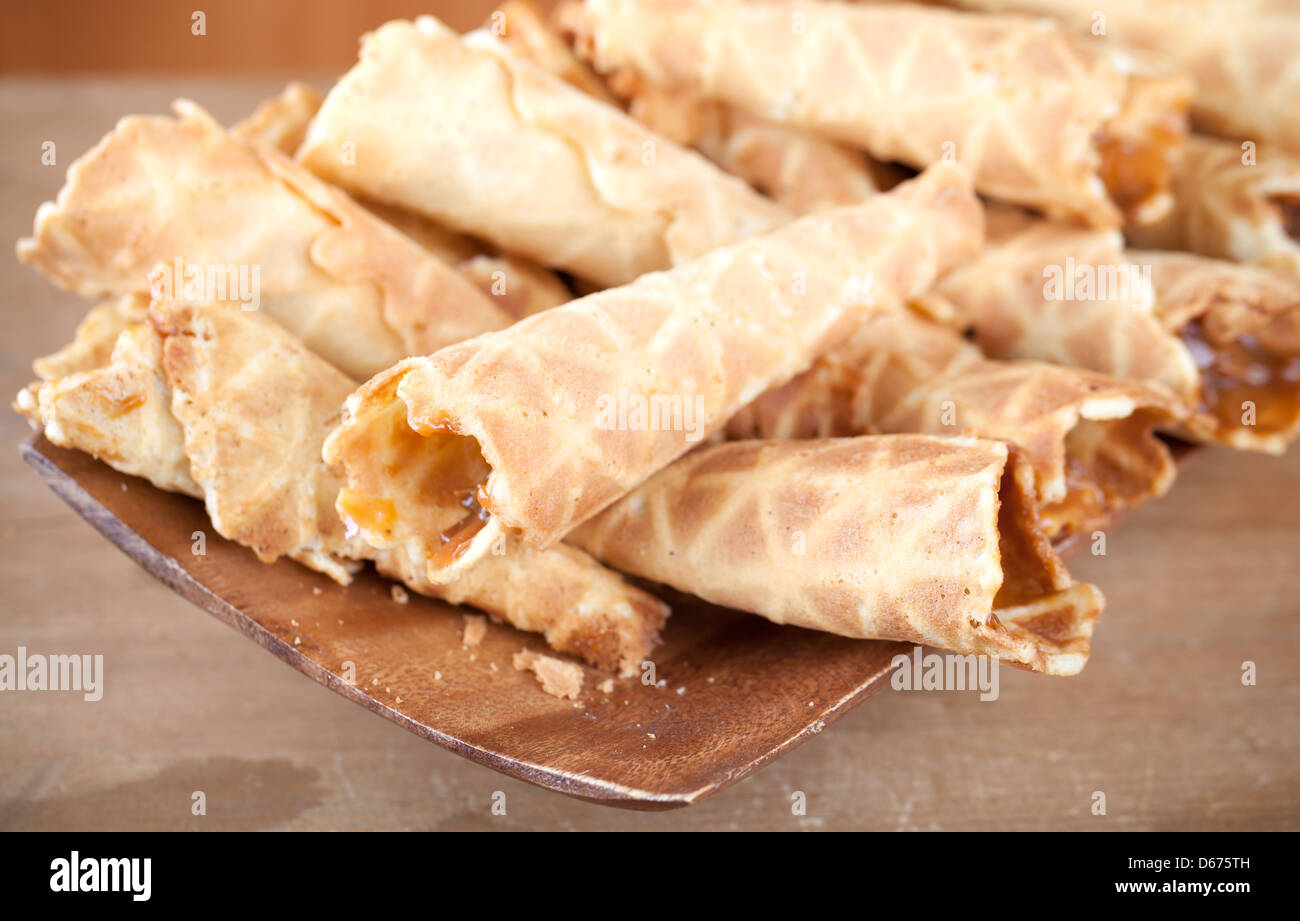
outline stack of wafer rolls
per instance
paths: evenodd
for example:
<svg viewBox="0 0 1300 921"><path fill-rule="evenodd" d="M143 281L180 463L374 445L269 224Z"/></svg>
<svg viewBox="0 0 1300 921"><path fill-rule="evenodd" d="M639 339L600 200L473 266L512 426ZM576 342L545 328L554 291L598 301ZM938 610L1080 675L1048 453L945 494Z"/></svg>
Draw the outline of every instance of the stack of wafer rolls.
<svg viewBox="0 0 1300 921"><path fill-rule="evenodd" d="M321 443L338 418L343 400L357 385L269 319L240 309L238 304L153 302L147 321L124 330L105 364L27 388L17 404L54 443L90 453L122 471L148 479L158 487L202 498L217 533L252 549L266 563L286 555L346 585L365 560L420 593L479 608L524 630L542 633L554 648L583 658L595 666L628 673L649 653L667 616L667 606L566 545L540 552L511 540L486 557L475 571L451 586L433 586L400 548L379 552L349 533L332 506L343 481L321 459Z"/></svg>
<svg viewBox="0 0 1300 921"><path fill-rule="evenodd" d="M989 212L989 241L980 257L948 274L935 289L956 309L956 322L966 327L986 354L1000 358L1030 358L1071 365L1159 385L1191 409L1178 428L1186 438L1279 454L1300 432L1300 276L1183 253L1125 250L1117 234L1038 220L1014 209L997 207Z"/></svg>
<svg viewBox="0 0 1300 921"><path fill-rule="evenodd" d="M40 360L15 405L51 441L203 502L216 530L269 562L286 556L347 585L366 564L422 594L479 608L596 667L629 674L653 652L669 608L625 574L805 629L934 645L1060 676L1083 668L1103 595L1068 574L1057 552L1172 487L1175 452L1164 436L1277 453L1300 433L1300 167L1278 103L1294 67L1249 99L1242 88L1269 63L1274 41L1204 0L1205 21L1180 23L1153 2L1113 12L1105 35L1083 30L1075 0L954 0L1007 15L898 4L779 0L569 0L548 23L527 0L510 0L464 37L431 18L387 23L363 38L360 59L327 94L295 82L226 131L193 103L177 102L174 117L128 117L73 166L56 201L43 205L19 258L93 304L66 347ZM1231 79L1219 80L1205 53L1220 30ZM1282 31L1290 16L1258 0L1259 20ZM1186 136L1189 104L1201 130L1231 137Z"/></svg>
<svg viewBox="0 0 1300 921"><path fill-rule="evenodd" d="M326 460L345 466L349 485L339 498L339 511L377 546L406 545L429 560L429 579L448 582L482 556L501 534L518 532L531 546L549 547L578 524L713 433L756 396L803 371L868 317L924 292L940 273L972 254L982 238L983 215L963 169L940 164L918 178L859 206L804 218L781 229L720 249L670 271L649 274L626 286L600 292L425 358L409 359L373 379L348 399L343 422L325 444ZM631 398L676 406L676 422L636 421L619 409Z"/></svg>
<svg viewBox="0 0 1300 921"><path fill-rule="evenodd" d="M309 129L297 159L318 175L360 196L405 208L548 266L564 269L596 285L615 285L693 257L735 239L786 223L790 214L737 179L519 55L483 29L462 37L426 16L414 22L390 22L364 38L360 61L330 92Z"/></svg>
<svg viewBox="0 0 1300 921"><path fill-rule="evenodd" d="M569 17L585 55L600 72L627 71L665 89L729 103L776 122L797 126L861 147L877 158L921 167L955 157L970 169L981 193L1026 205L1053 217L1078 219L1099 226L1156 221L1171 207L1167 176L1185 131L1190 84L1185 76L1137 55L1086 42L1055 23L1030 17L988 16L902 5L856 6L843 3L674 0L585 0L580 14Z"/></svg>
<svg viewBox="0 0 1300 921"><path fill-rule="evenodd" d="M1300 68L1295 55L1296 34L1300 31L1300 7L1288 0L1137 0L1102 6L1093 0L947 0L951 5L983 11L1040 13L1058 18L1069 28L1099 41L1111 41L1156 53L1187 71L1195 80L1192 112L1197 129L1215 134L1273 142L1300 153L1300 121L1294 108L1300 92Z"/></svg>

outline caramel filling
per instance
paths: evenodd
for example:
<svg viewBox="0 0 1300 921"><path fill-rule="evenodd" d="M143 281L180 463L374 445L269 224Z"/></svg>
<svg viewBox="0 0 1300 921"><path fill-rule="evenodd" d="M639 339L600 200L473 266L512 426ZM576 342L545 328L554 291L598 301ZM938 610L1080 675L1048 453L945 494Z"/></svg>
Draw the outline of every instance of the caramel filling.
<svg viewBox="0 0 1300 921"><path fill-rule="evenodd" d="M371 497L357 493L350 489L345 488L340 491L337 504L338 509L345 518L348 525L347 531L349 538L358 530L387 542L393 540L397 517L396 505L388 499Z"/></svg>
<svg viewBox="0 0 1300 921"><path fill-rule="evenodd" d="M1037 518L1032 500L1014 474L1014 463L1009 461L1002 478L998 524L1000 553L1004 579L992 606L997 609L1019 606L1055 593L1059 568L1049 540Z"/></svg>
<svg viewBox="0 0 1300 921"><path fill-rule="evenodd" d="M1166 417L1156 410L1140 409L1127 417L1110 420L1080 420L1065 438L1065 474L1066 495L1059 501L1044 504L1039 510L1043 526L1053 540L1089 532L1112 524L1117 514L1163 492L1173 474L1173 462L1168 449L1152 432Z"/></svg>
<svg viewBox="0 0 1300 921"><path fill-rule="evenodd" d="M1135 220L1143 206L1166 189L1168 173L1167 148L1152 140L1145 142L1122 136L1113 136L1104 131L1098 137L1096 145L1101 156L1100 177L1111 199L1121 211L1126 222Z"/></svg>
<svg viewBox="0 0 1300 921"><path fill-rule="evenodd" d="M1255 336L1245 335L1227 343L1214 343L1210 341L1201 322L1195 319L1179 332L1200 369L1203 409L1213 415L1225 429L1242 429L1266 435L1288 433L1300 420L1300 354L1281 354L1268 350ZM1254 423L1249 424L1246 402L1254 404Z"/></svg>
<svg viewBox="0 0 1300 921"><path fill-rule="evenodd" d="M1108 122L1094 137L1094 144L1100 156L1099 176L1112 200L1121 212L1126 222L1147 222L1163 215L1142 215L1143 209L1168 192L1173 157L1184 136L1182 113L1187 105L1185 99L1170 96L1170 88L1163 80L1134 77L1122 111Z"/></svg>
<svg viewBox="0 0 1300 921"><path fill-rule="evenodd" d="M1053 537L1084 531L1091 526L1107 522L1116 506L1114 499L1101 484L1095 474L1079 458L1068 456L1065 463L1066 495L1062 500L1044 505L1042 515L1046 531Z"/></svg>
<svg viewBox="0 0 1300 921"><path fill-rule="evenodd" d="M485 487L490 470L474 438L461 434L449 421L439 421L417 432L408 425L404 405L396 401L386 414L375 419L350 447L352 483L339 494L337 506L349 525L349 535L360 529L370 541L386 547L415 537L427 548L429 563L441 570L461 559L473 538L483 529L493 513Z"/></svg>
<svg viewBox="0 0 1300 921"><path fill-rule="evenodd" d="M1269 202L1276 211L1286 234L1293 240L1300 244L1300 195L1290 194L1280 194L1269 197Z"/></svg>
<svg viewBox="0 0 1300 921"><path fill-rule="evenodd" d="M431 562L439 568L448 567L459 560L472 540L485 526L490 516L488 509L483 503L485 497L481 487L462 498L461 505L470 513L455 525L439 533L440 546L432 553Z"/></svg>

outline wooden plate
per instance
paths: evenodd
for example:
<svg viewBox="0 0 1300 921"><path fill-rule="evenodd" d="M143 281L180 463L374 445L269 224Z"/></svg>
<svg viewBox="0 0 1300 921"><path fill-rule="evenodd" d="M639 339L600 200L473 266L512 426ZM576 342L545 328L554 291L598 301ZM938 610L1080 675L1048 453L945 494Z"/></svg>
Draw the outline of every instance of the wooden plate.
<svg viewBox="0 0 1300 921"><path fill-rule="evenodd" d="M346 589L288 560L263 565L248 550L216 536L200 502L155 488L84 455L38 438L22 447L23 457L52 489L112 542L176 592L230 625L306 675L430 741L508 775L573 796L623 808L662 809L694 804L810 738L886 684L893 655L912 649L906 644L852 640L771 623L674 593L668 599L675 608L661 647L654 654L656 684L617 678L609 696L597 689L607 675L588 669L579 706L544 694L531 674L513 670L511 656L522 648L546 651L541 638L495 624L473 650L462 646L463 611L413 594L405 605L392 599L389 583L367 573ZM194 553L200 532L205 546L203 555Z"/></svg>

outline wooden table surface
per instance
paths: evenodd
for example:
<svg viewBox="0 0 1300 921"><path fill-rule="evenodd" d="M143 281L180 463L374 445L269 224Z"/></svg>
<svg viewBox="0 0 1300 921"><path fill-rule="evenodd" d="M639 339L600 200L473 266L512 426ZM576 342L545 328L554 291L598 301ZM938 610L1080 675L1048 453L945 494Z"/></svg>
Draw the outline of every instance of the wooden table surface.
<svg viewBox="0 0 1300 921"><path fill-rule="evenodd" d="M73 693L0 691L0 829L1227 829L1300 828L1300 450L1282 459L1209 451L1197 456L1169 497L1136 513L1110 536L1107 556L1075 559L1075 575L1101 584L1109 599L1086 671L1076 679L1049 679L1003 668L999 699L981 703L975 694L884 692L798 750L698 806L667 813L630 813L579 802L517 782L453 756L318 686L151 579L47 491L17 457L27 425L13 414L0 414L0 467L0 652L91 653L105 656L104 699L89 704ZM34 210L60 188L66 167L127 112L162 112L173 95L189 95L228 123L278 87L273 81L65 81L0 79L0 237L10 243L30 230ZM8 254L0 256L0 292L6 321L0 339L0 390L10 395L30 379L30 359L64 344L86 304L50 286ZM55 141L58 165L41 165L41 144ZM191 793L206 793L207 815L191 815ZM1242 667L1255 662L1257 685L1242 686ZM1106 816L1091 814L1096 790L1106 794ZM794 793L806 796L806 815L792 814ZM491 811L495 792L505 793L505 815Z"/></svg>

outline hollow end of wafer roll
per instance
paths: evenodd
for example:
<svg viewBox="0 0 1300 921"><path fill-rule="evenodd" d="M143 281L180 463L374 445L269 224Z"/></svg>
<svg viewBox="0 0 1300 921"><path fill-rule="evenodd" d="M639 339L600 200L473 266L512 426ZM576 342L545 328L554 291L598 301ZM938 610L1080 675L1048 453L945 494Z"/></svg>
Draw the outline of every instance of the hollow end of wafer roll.
<svg viewBox="0 0 1300 921"><path fill-rule="evenodd" d="M327 464L342 464L348 483L340 492L335 507L349 530L375 549L404 548L413 558L426 561L427 579L433 584L449 584L507 539L507 528L493 513L489 487L491 470L475 438L458 430L449 420L424 420L400 397L401 382L421 359L409 359L370 380L346 400L341 424L326 439L322 453Z"/></svg>
<svg viewBox="0 0 1300 921"><path fill-rule="evenodd" d="M1300 278L1288 273L1181 253L1129 251L1135 262L1151 264L1160 321L1185 345L1198 370L1197 404L1183 429L1197 440L1221 443L1234 448L1280 454L1300 433Z"/></svg>
<svg viewBox="0 0 1300 921"><path fill-rule="evenodd" d="M1175 481L1176 466L1167 444L1157 437L1156 429L1170 427L1186 416L1181 407L1151 390L1144 405L1131 396L1102 397L1082 403L1063 438L1063 475L1059 493L1043 497L1038 514L1046 532L1055 541L1063 541L1108 525L1126 512L1148 500L1165 494Z"/></svg>
<svg viewBox="0 0 1300 921"><path fill-rule="evenodd" d="M1088 660L1091 636L1105 601L1099 589L1088 583L1074 583L1054 549L1038 513L1031 469L1016 449L1010 447L999 490L998 532L1003 581L994 598L992 612L984 624L971 624L995 650L1004 645L1010 663L1047 674L1067 676L1079 673Z"/></svg>

